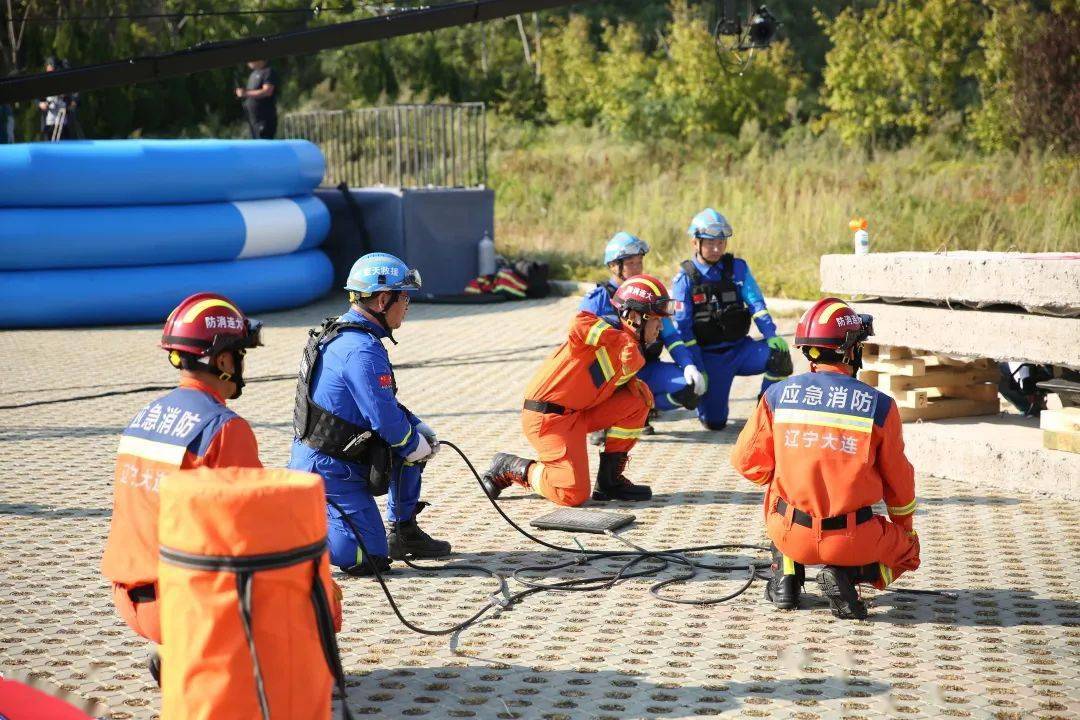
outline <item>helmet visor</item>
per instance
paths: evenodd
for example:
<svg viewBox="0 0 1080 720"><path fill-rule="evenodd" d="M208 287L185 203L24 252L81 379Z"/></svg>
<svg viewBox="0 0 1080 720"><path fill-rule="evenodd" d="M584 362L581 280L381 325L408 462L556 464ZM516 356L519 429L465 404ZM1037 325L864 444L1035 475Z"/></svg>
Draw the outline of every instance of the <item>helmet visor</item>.
<svg viewBox="0 0 1080 720"><path fill-rule="evenodd" d="M729 239L733 234L731 228L727 223L717 222L711 222L695 230L694 235L697 239L707 239L714 240Z"/></svg>
<svg viewBox="0 0 1080 720"><path fill-rule="evenodd" d="M646 255L649 251L649 246L643 241L638 238L627 243L619 252L616 260L621 260L641 255Z"/></svg>
<svg viewBox="0 0 1080 720"><path fill-rule="evenodd" d="M410 269L406 274L403 280L399 283L397 283L398 288L405 290L419 290L422 286L422 278L419 269Z"/></svg>
<svg viewBox="0 0 1080 720"><path fill-rule="evenodd" d="M652 303L649 307L648 314L665 317L672 316L678 308L678 301L668 298L660 298Z"/></svg>
<svg viewBox="0 0 1080 720"><path fill-rule="evenodd" d="M247 347L255 347L264 345L263 344L261 335L263 326L261 321L251 319L247 319Z"/></svg>

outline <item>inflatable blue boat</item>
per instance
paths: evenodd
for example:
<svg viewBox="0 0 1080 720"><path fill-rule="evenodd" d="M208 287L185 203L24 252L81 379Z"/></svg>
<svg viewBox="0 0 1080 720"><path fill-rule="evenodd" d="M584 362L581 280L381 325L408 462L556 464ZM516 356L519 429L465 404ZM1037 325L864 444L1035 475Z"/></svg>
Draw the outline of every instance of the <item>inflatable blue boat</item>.
<svg viewBox="0 0 1080 720"><path fill-rule="evenodd" d="M300 197L202 204L52 208L0 208L0 270L27 270L156 265L197 262L224 261L290 253L319 246L329 232L330 218L326 206L313 195Z"/></svg>
<svg viewBox="0 0 1080 720"><path fill-rule="evenodd" d="M310 193L322 180L325 166L320 149L304 140L208 140L114 140L0 145L0 207L54 207L222 202L283 197Z"/></svg>
<svg viewBox="0 0 1080 720"><path fill-rule="evenodd" d="M333 278L332 264L321 250L309 250L292 254L224 262L90 269L0 271L0 327L63 327L164 321L170 311L186 296L199 291L218 292L231 298L248 314L300 306L314 301L329 291Z"/></svg>

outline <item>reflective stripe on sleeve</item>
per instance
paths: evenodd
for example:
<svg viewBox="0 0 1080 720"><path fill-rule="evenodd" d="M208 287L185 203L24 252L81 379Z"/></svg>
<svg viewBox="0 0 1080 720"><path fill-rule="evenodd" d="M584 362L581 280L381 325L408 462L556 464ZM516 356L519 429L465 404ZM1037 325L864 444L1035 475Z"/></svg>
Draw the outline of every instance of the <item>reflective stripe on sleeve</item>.
<svg viewBox="0 0 1080 720"><path fill-rule="evenodd" d="M914 512L917 506L917 500L913 499L910 503L902 506L888 506L887 510L890 515L897 516L903 516L911 514Z"/></svg>

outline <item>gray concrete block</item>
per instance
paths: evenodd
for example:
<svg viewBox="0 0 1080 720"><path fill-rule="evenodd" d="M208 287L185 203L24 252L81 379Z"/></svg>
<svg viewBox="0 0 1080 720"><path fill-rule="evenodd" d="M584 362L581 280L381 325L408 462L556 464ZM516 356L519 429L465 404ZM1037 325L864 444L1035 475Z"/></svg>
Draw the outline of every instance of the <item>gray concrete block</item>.
<svg viewBox="0 0 1080 720"><path fill-rule="evenodd" d="M853 302L857 312L873 314L875 334L871 342L926 350L941 354L981 358L992 358L1000 361L1015 360L1080 368L1080 319L1047 316L1027 313L933 307L875 302Z"/></svg>
<svg viewBox="0 0 1080 720"><path fill-rule="evenodd" d="M1062 316L1080 316L1080 253L1045 253L1029 254L974 251L963 251L941 254L917 252L875 253L864 255L824 255L820 263L821 288L826 293L968 305L974 307L999 304L1011 304L1038 313Z"/></svg>
<svg viewBox="0 0 1080 720"><path fill-rule="evenodd" d="M990 417L962 418L907 424L903 428L906 451L919 473L1011 491L1036 492L1073 500L1080 500L1080 466L1076 454L1044 448L1038 419L1012 415Z"/></svg>

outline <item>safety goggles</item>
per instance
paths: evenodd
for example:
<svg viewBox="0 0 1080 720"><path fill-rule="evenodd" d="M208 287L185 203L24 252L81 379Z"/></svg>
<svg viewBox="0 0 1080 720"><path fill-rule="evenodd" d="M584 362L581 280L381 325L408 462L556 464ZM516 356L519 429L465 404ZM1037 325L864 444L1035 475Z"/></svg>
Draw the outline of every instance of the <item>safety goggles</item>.
<svg viewBox="0 0 1080 720"><path fill-rule="evenodd" d="M695 230L694 236L698 239L709 240L728 240L733 234L728 224L716 222L708 224L701 228Z"/></svg>
<svg viewBox="0 0 1080 720"><path fill-rule="evenodd" d="M650 248L644 241L638 240L634 240L623 247L620 252L616 260L624 260L631 257L648 254Z"/></svg>
<svg viewBox="0 0 1080 720"><path fill-rule="evenodd" d="M649 304L646 311L647 314L652 315L666 317L672 316L680 306L679 301L668 298L662 298Z"/></svg>
<svg viewBox="0 0 1080 720"><path fill-rule="evenodd" d="M221 334L215 335L206 353L207 356L213 356L223 352L257 347L263 345L261 334L263 325L259 320L246 319L245 335L227 334Z"/></svg>
<svg viewBox="0 0 1080 720"><path fill-rule="evenodd" d="M400 289L408 289L419 290L422 286L422 280L420 272L418 269L410 269L402 280L394 285Z"/></svg>

